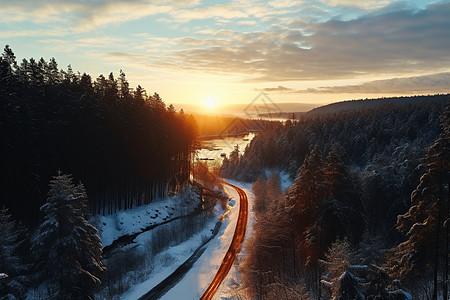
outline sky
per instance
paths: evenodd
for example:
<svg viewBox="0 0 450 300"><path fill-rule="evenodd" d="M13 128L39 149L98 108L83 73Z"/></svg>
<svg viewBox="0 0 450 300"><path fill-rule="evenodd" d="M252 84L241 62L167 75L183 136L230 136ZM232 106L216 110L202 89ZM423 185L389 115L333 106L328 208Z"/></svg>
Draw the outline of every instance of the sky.
<svg viewBox="0 0 450 300"><path fill-rule="evenodd" d="M122 68L133 88L140 84L150 95L157 91L166 103L207 104L212 108L215 104L250 103L263 91L276 103L291 102L323 104L344 100L393 96L444 93L450 93L450 1L413 0L409 1L381 0L304 0L254 1L242 0L220 1L185 0L39 0L0 0L0 47L9 44L20 62L23 58L55 58L61 68L66 69L69 63L75 71L90 73L94 80L101 74L118 73Z"/></svg>

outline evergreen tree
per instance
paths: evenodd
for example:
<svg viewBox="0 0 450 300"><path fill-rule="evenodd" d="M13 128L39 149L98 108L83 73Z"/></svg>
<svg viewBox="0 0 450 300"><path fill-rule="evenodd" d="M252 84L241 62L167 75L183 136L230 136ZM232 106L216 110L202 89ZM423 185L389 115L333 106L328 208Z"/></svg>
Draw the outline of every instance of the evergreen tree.
<svg viewBox="0 0 450 300"><path fill-rule="evenodd" d="M340 276L346 272L346 267L350 264L349 245L346 239L342 240L338 240L334 241L325 256L325 260L321 261L321 262L325 267L327 271L327 282L331 283L330 289L330 293L333 299L337 297L340 290Z"/></svg>
<svg viewBox="0 0 450 300"><path fill-rule="evenodd" d="M323 228L322 209L327 196L323 168L323 162L322 155L317 144L311 151L308 157L305 159L298 176L291 187L287 192L286 206L286 212L291 220L291 227L294 231L298 258L301 266L305 267L310 273L309 280L310 278L309 286L311 286L315 294L321 293L319 287L320 275L318 261L323 255L326 248L323 243Z"/></svg>
<svg viewBox="0 0 450 300"><path fill-rule="evenodd" d="M253 193L255 196L254 210L258 213L264 213L267 209L268 203L269 203L266 196L266 184L263 177L259 176L256 182L253 183L252 188Z"/></svg>
<svg viewBox="0 0 450 300"><path fill-rule="evenodd" d="M391 273L394 277L403 278L410 278L419 275L423 275L427 270L432 269L433 287L433 299L438 299L438 282L439 274L443 274L447 279L443 281L444 285L442 291L446 299L448 294L448 257L449 250L448 246L449 236L448 226L449 210L450 157L450 138L449 121L450 109L447 108L442 118L442 132L434 144L428 148L427 154L424 160L427 166L426 170L420 179L420 183L411 195L411 206L407 213L398 216L397 228L409 238L389 252Z"/></svg>
<svg viewBox="0 0 450 300"><path fill-rule="evenodd" d="M323 240L326 247L330 247L331 243L337 238L342 238L347 237L352 244L356 245L361 238L365 227L365 220L364 220L361 194L356 184L356 178L352 174L350 170L346 165L343 156L341 148L334 144L331 149L326 159L326 163L324 167L324 172L326 185L328 196L323 209L324 231L326 235Z"/></svg>
<svg viewBox="0 0 450 300"><path fill-rule="evenodd" d="M71 176L60 173L51 180L47 201L41 208L44 215L44 220L38 229L33 241L32 250L37 252L37 267L43 270L45 278L49 279L57 285L56 296L62 299L68 297L86 297L91 295L96 286L100 284L99 274L105 269L101 261L102 255L102 244L95 228L87 222L87 208L86 204L87 198L85 190L82 184L74 185Z"/></svg>
<svg viewBox="0 0 450 300"><path fill-rule="evenodd" d="M311 151L309 155L305 160L299 172L299 175L287 193L288 201L292 207L291 211L293 224L300 234L297 238L297 242L300 246L301 251L306 259L305 263L313 266L317 266L317 261L324 249L321 243L322 224L319 223L321 210L326 197L325 180L323 169L323 162L322 155L317 145Z"/></svg>
<svg viewBox="0 0 450 300"><path fill-rule="evenodd" d="M4 273L8 275L8 278L4 280L0 280L0 295L11 295L17 298L22 298L26 292L27 277L24 275L27 269L22 259L18 253L18 249L23 243L23 238L24 230L19 228L12 219L6 208L2 207L0 210L0 273Z"/></svg>
<svg viewBox="0 0 450 300"><path fill-rule="evenodd" d="M59 70L55 60L23 60L19 67L11 49L7 45L0 58L0 187L2 191L2 204L6 205L13 216L35 229L39 220L39 206L45 201L48 182L58 168L62 168L81 180L89 191L89 205L92 213L112 213L124 208L145 204L167 195L166 183L176 176L182 184L188 178L192 145L196 135L192 117L166 109L165 104L157 93L149 99L143 88L138 86L135 92L129 92L129 85L123 71L116 80L112 73L105 77L101 75L93 82L90 75L73 71L69 65L65 71Z"/></svg>

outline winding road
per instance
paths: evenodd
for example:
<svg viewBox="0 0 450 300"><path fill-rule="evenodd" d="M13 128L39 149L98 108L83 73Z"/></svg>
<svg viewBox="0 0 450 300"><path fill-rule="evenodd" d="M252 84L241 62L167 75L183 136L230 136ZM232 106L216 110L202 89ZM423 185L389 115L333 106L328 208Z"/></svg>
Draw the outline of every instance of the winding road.
<svg viewBox="0 0 450 300"><path fill-rule="evenodd" d="M248 215L248 203L247 196L244 191L240 188L234 185L227 183L223 183L235 189L238 193L240 198L240 206L239 217L237 221L235 232L230 246L215 277L200 299L203 300L212 299L214 295L218 289L220 285L227 275L233 264L235 260L236 256L240 249L242 243L244 239L246 230Z"/></svg>
<svg viewBox="0 0 450 300"><path fill-rule="evenodd" d="M247 196L241 188L225 182L223 183L233 188L238 192L240 199L240 205L239 214L231 244L227 252L217 273L212 282L208 287L200 299L212 299L220 285L227 275L233 264L242 242L243 242L246 230L248 214L248 205ZM219 221L213 231L213 235L197 249L192 256L179 267L170 275L151 290L139 298L139 300L153 300L158 299L176 285L186 274L200 257L206 249L207 244L218 234L222 221Z"/></svg>

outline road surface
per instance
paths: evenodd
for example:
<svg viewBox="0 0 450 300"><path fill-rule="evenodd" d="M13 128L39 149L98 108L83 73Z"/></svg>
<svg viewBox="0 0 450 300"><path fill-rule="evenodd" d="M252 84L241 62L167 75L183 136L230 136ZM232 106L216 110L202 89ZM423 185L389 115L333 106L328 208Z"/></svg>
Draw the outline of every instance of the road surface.
<svg viewBox="0 0 450 300"><path fill-rule="evenodd" d="M218 234L222 221L217 222L212 235L199 247L196 250L188 259L169 276L161 282L151 290L139 298L138 300L155 300L160 298L177 284L186 274L192 267L195 262L199 259L206 249L207 244Z"/></svg>
<svg viewBox="0 0 450 300"><path fill-rule="evenodd" d="M240 249L241 244L244 239L246 230L248 214L248 205L247 196L244 191L240 188L228 183L224 183L234 188L238 192L240 199L240 206L239 217L237 221L235 232L230 246L215 277L200 299L203 300L208 300L212 298L216 292L220 285L227 275L233 264L235 260L236 256Z"/></svg>

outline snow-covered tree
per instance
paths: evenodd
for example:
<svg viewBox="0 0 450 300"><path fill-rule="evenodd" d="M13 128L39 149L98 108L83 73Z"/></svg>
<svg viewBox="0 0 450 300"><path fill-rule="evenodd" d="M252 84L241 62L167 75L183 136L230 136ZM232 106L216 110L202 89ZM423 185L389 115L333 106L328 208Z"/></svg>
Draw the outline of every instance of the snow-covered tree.
<svg viewBox="0 0 450 300"><path fill-rule="evenodd" d="M71 297L84 297L90 295L97 285L101 283L98 276L105 269L102 263L102 244L95 227L89 224L87 220L86 192L82 184L74 185L71 176L59 172L51 181L47 201L41 208L45 218L33 239L32 250L37 253L37 268L43 270L45 278L57 287L56 294L58 298Z"/></svg>
<svg viewBox="0 0 450 300"><path fill-rule="evenodd" d="M296 255L297 255L301 265L305 267L312 275L312 288L319 293L319 287L320 275L318 267L318 261L322 256L326 248L323 243L323 229L322 208L327 195L326 190L322 155L318 146L314 146L310 152L309 156L305 159L298 176L291 187L287 192L286 197L286 212L291 221L290 226L295 232Z"/></svg>
<svg viewBox="0 0 450 300"><path fill-rule="evenodd" d="M331 295L334 299L338 295L340 288L340 278L346 271L346 267L350 264L349 245L346 239L342 240L338 240L334 241L325 256L325 260L321 261L327 271L327 276L326 280L322 280L322 285L331 287L330 288Z"/></svg>
<svg viewBox="0 0 450 300"><path fill-rule="evenodd" d="M442 118L442 131L439 137L431 147L429 147L424 161L427 167L425 172L420 179L420 183L411 195L411 206L408 212L398 216L397 229L406 235L408 239L390 251L390 262L391 274L397 278L410 278L416 275L421 275L432 269L433 285L433 300L438 298L439 273L444 275L442 291L445 299L448 295L448 273L449 233L449 212L450 154L450 109L447 108Z"/></svg>
<svg viewBox="0 0 450 300"><path fill-rule="evenodd" d="M11 295L19 298L24 296L26 289L24 284L28 281L24 274L27 269L18 253L18 249L23 243L22 234L23 236L23 230L17 227L14 220L12 220L7 208L3 207L0 210L0 273L6 274L4 280L0 280L0 295Z"/></svg>
<svg viewBox="0 0 450 300"><path fill-rule="evenodd" d="M333 144L326 160L324 171L327 194L327 200L324 205L323 210L323 229L325 234L323 237L323 242L326 247L330 247L331 243L339 237L342 238L347 237L349 242L353 244L358 243L362 236L365 226L361 196L361 194L356 183L357 182L355 177L345 163L344 154L338 145Z"/></svg>

